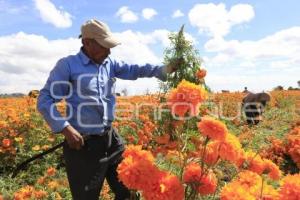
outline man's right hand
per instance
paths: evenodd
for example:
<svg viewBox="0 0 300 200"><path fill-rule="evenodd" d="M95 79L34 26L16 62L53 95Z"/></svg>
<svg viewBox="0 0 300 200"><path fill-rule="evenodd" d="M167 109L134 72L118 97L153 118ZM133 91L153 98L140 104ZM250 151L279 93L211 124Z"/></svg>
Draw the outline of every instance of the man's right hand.
<svg viewBox="0 0 300 200"><path fill-rule="evenodd" d="M83 138L78 131L74 129L71 125L69 125L62 130L62 134L64 135L67 142L70 148L79 150L84 144L84 140Z"/></svg>

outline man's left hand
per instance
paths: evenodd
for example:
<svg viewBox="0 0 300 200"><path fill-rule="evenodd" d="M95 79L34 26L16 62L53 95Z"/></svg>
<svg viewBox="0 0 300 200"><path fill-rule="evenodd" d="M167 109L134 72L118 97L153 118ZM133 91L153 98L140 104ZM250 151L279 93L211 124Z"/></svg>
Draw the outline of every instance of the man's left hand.
<svg viewBox="0 0 300 200"><path fill-rule="evenodd" d="M165 67L165 72L168 73L172 73L176 71L177 69L178 71L179 66L183 64L185 61L183 57L181 57L177 59L173 61L172 61L167 65Z"/></svg>

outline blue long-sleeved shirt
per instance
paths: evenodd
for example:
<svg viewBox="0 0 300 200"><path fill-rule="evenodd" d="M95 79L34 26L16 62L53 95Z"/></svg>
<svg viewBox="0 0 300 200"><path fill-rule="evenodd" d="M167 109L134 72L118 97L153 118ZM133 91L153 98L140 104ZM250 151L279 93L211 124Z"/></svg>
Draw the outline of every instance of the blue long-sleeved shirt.
<svg viewBox="0 0 300 200"><path fill-rule="evenodd" d="M60 133L67 125L72 125L76 130L82 134L101 134L106 126L110 126L114 119L115 101L114 91L116 78L131 80L135 80L140 77L156 77L164 81L166 77L163 66L155 66L148 64L143 66L123 64L113 61L109 58L105 59L102 64L96 64L86 56L82 50L77 54L66 57L59 60L54 68L50 73L49 77L44 87L40 90L40 94L38 98L37 107L40 112L54 133ZM63 99L65 98L67 105L67 115L65 118L59 113L55 104Z"/></svg>

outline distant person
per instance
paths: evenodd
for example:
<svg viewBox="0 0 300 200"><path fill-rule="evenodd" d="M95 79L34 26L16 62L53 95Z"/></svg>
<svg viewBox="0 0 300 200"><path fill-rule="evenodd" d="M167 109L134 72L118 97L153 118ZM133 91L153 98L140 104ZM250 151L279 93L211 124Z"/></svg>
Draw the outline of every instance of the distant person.
<svg viewBox="0 0 300 200"><path fill-rule="evenodd" d="M260 93L250 93L246 94L242 101L242 109L244 112L246 116L246 120L249 125L257 125L262 119L262 115L264 111L265 105L266 107L267 102L269 102L271 98L269 94L264 92Z"/></svg>
<svg viewBox="0 0 300 200"><path fill-rule="evenodd" d="M115 195L115 200L122 200L129 199L130 195L129 191L118 179L116 169L121 160L121 155L124 150L124 144L122 139L112 126L114 119L115 101L114 89L116 78L131 80L135 80L141 77L155 77L162 80L166 80L166 74L175 71L176 67L182 60L175 61L171 64L163 66L155 66L148 64L142 66L119 63L110 59L110 49L120 44L112 35L108 26L103 22L92 19L83 24L81 28L82 47L77 54L60 59L50 74L48 79L38 98L37 107L51 128L54 133L62 133L65 137L65 142L63 148L63 152L66 165L66 171L72 196L74 200L98 200L104 179L106 179L112 191ZM67 113L68 119L62 117L56 108L55 104L63 99L65 97L67 104ZM111 160L106 160L112 155L117 155Z"/></svg>
<svg viewBox="0 0 300 200"><path fill-rule="evenodd" d="M245 87L243 93L249 93L248 89L246 88L248 87Z"/></svg>

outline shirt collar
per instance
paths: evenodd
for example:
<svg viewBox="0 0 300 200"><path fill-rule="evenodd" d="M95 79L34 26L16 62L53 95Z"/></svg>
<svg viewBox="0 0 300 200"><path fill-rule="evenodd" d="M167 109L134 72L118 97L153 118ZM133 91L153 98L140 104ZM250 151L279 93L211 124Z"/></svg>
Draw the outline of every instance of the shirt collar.
<svg viewBox="0 0 300 200"><path fill-rule="evenodd" d="M88 65L91 61L92 62L90 58L84 53L82 48L81 47L79 54L79 56L81 60L84 65ZM108 56L103 62L101 65L105 65L104 66L111 61L110 57Z"/></svg>
<svg viewBox="0 0 300 200"><path fill-rule="evenodd" d="M79 56L83 64L85 65L89 64L90 60L91 62L90 57L89 59L85 53L84 53L82 48L81 47L79 54Z"/></svg>

